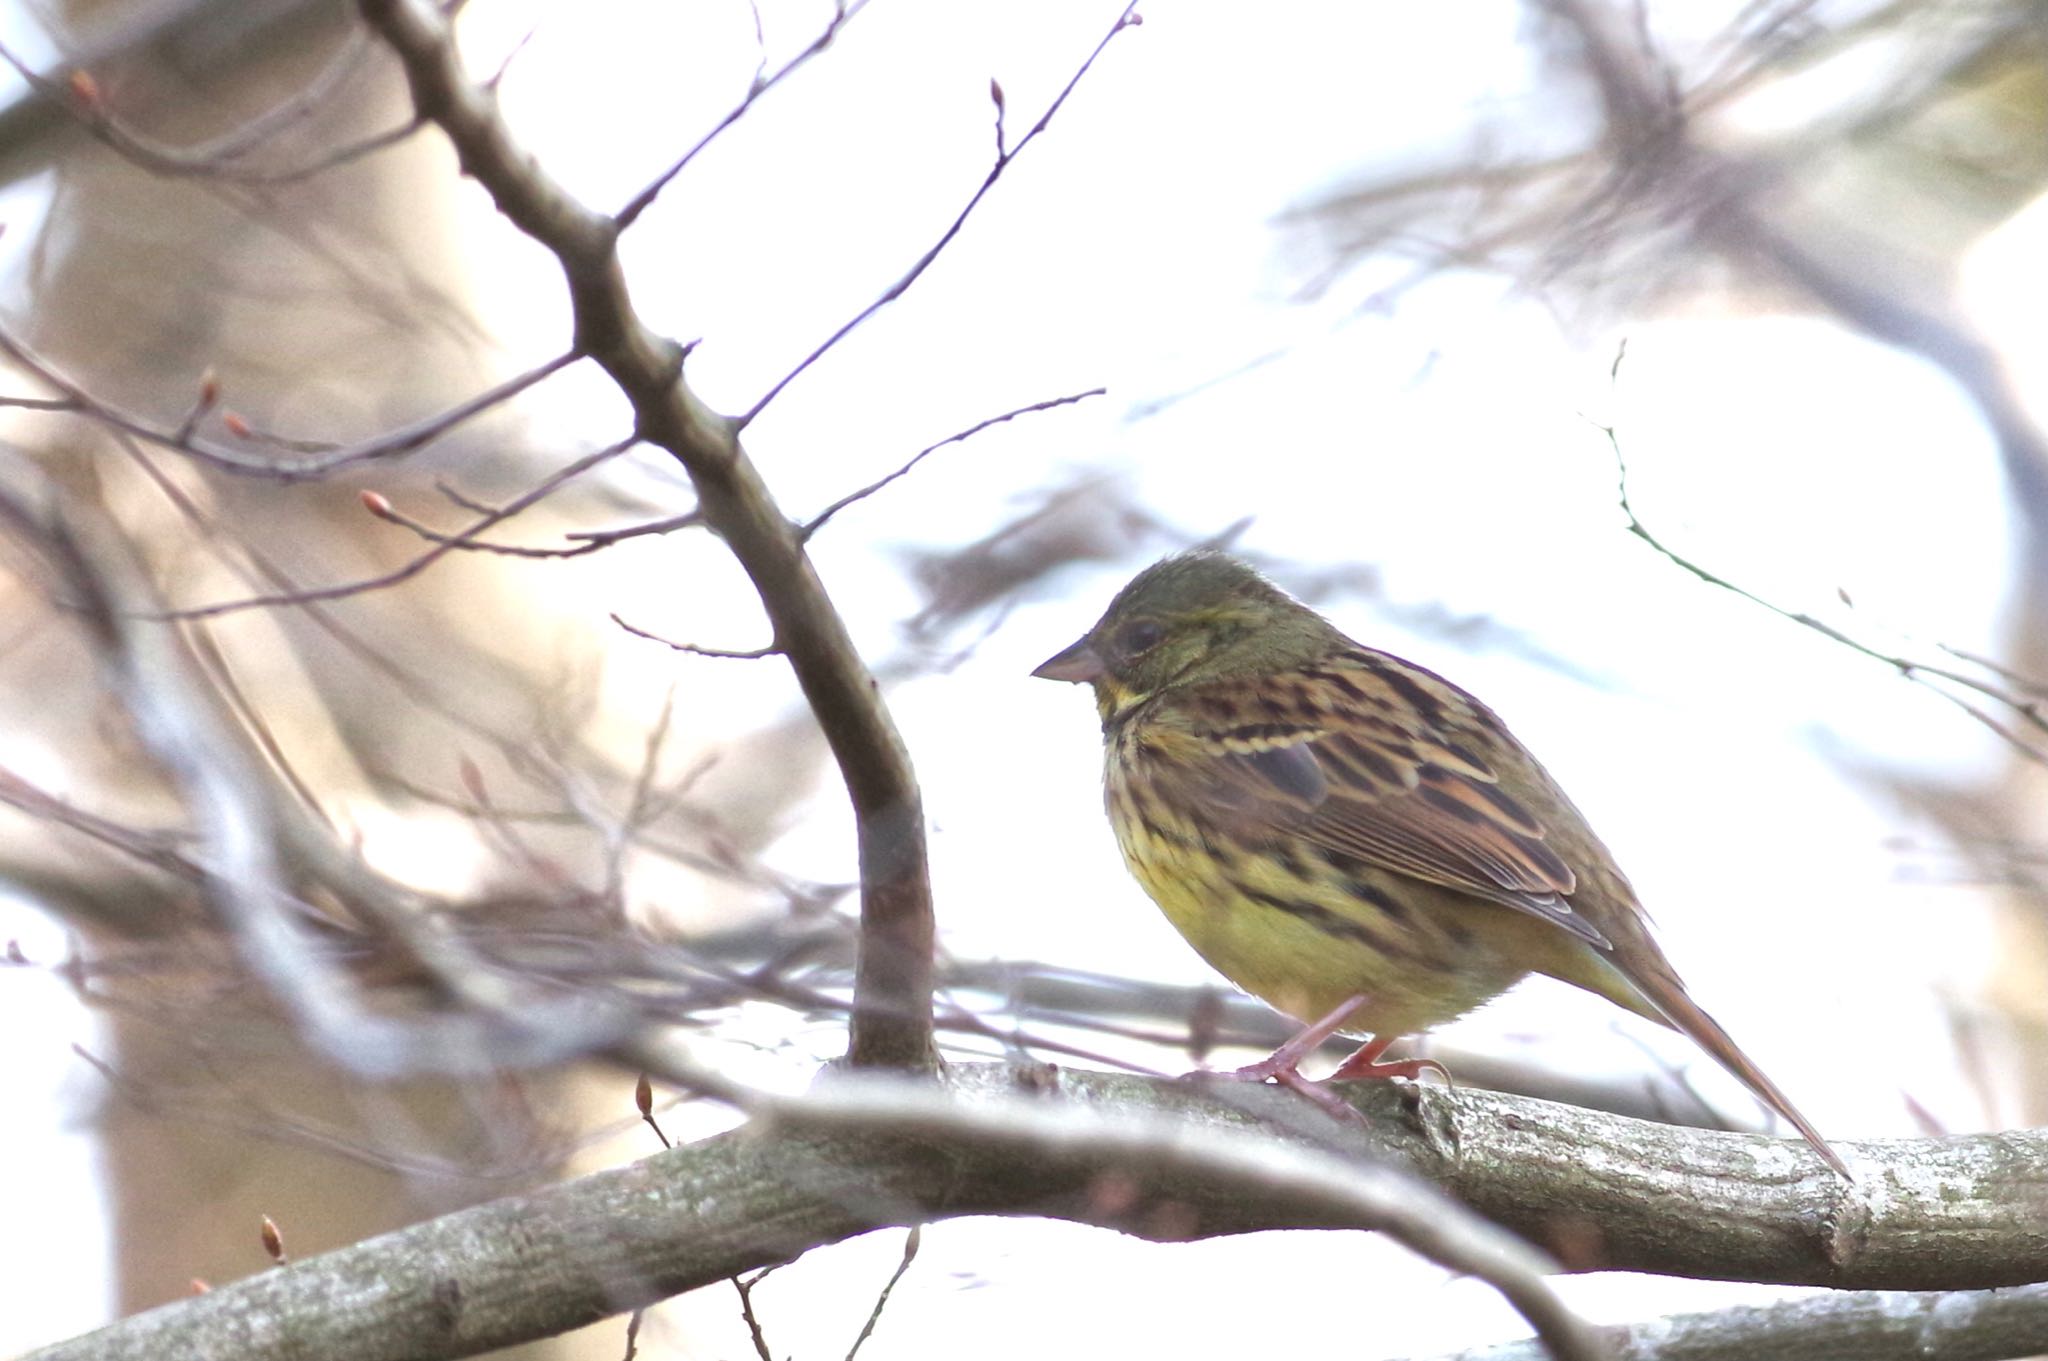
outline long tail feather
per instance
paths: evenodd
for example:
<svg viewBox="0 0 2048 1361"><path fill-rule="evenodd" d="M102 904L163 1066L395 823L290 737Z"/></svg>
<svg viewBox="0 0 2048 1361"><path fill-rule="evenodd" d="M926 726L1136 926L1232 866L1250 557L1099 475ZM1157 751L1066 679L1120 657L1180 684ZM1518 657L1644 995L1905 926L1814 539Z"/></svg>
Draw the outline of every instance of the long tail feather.
<svg viewBox="0 0 2048 1361"><path fill-rule="evenodd" d="M1855 1180L1844 1162L1768 1076L1737 1045L1727 1032L1691 999L1675 976L1631 977L1631 981L1672 1027L1689 1037L1794 1128L1833 1170L1849 1180Z"/></svg>

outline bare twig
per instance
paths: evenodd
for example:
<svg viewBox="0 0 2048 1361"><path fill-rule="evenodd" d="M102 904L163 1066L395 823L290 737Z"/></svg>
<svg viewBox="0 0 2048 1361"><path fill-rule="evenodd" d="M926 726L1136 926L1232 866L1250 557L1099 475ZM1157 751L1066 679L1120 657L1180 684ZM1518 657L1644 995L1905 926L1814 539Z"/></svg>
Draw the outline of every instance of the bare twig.
<svg viewBox="0 0 2048 1361"><path fill-rule="evenodd" d="M293 125L307 121L322 103L359 70L368 47L361 30L354 30L325 68L278 106L239 123L230 133L207 143L185 148L169 147L131 131L111 113L89 73L74 67L65 80L54 80L34 70L8 47L0 43L0 59L13 67L33 89L70 112L88 132L126 160L155 175L274 187L301 182L402 142L426 125L417 117L404 124L333 149L306 164L285 168L254 167L243 159L279 137Z"/></svg>
<svg viewBox="0 0 2048 1361"><path fill-rule="evenodd" d="M1935 647L1959 659L1980 667L2012 684L2016 689L2040 698L2048 699L2048 683L2007 666L1989 657L1944 643L1936 642Z"/></svg>
<svg viewBox="0 0 2048 1361"><path fill-rule="evenodd" d="M502 1167L481 1167L473 1156L435 1157L401 1153L365 1145L357 1132L299 1116L266 1100L259 1084L234 1082L215 1073L204 1087L185 1088L136 1079L74 1043L71 1051L105 1080L112 1095L154 1118L171 1120L200 1129L220 1130L242 1140L267 1140L313 1150L326 1158L334 1158L406 1179L447 1181L483 1177L526 1183L559 1166L559 1154L551 1149ZM223 1101L223 1090L233 1098Z"/></svg>
<svg viewBox="0 0 2048 1361"><path fill-rule="evenodd" d="M1136 12L1139 0L1131 1L1029 130L1012 146L1004 146L999 131L997 156L984 178L937 240L886 290L814 348L736 420L742 430L810 367L820 360L863 323L907 292L956 238L978 206L994 188L1013 162L1044 131L1119 32L1142 22Z"/></svg>
<svg viewBox="0 0 2048 1361"><path fill-rule="evenodd" d="M67 828L144 863L192 883L203 882L204 871L186 853L190 837L178 831L141 828L85 811L37 786L12 771L0 767L0 802L44 822Z"/></svg>
<svg viewBox="0 0 2048 1361"><path fill-rule="evenodd" d="M729 1279L738 1296L743 1320L748 1328L750 1339L758 1361L776 1361L767 1341L763 1327L754 1309L752 1295L753 1289L768 1272L764 1271L750 1278L734 1275Z"/></svg>
<svg viewBox="0 0 2048 1361"><path fill-rule="evenodd" d="M1107 389L1096 387L1083 392L1032 403L983 420L919 451L897 469L872 483L829 504L802 527L801 534L807 540L843 509L874 494L907 474L928 456L941 449L966 440L992 427L1025 415L1074 404L1105 393Z"/></svg>
<svg viewBox="0 0 2048 1361"><path fill-rule="evenodd" d="M746 96L694 145L617 211L612 220L619 232L629 228L657 199L664 189L692 163L718 136L744 116L761 97L831 45L848 22L865 6L866 0L835 0L836 6L833 18L812 42L770 76L764 76L762 67L757 69ZM757 44L762 38L759 13L754 13Z"/></svg>
<svg viewBox="0 0 2048 1361"><path fill-rule="evenodd" d="M2016 716L2024 725L2048 734L2048 708L2032 693L2019 693L1945 666L1919 661L1876 647L1808 613L1784 608L1672 549L1641 520L1630 498L1627 463L1616 427L1594 422L1614 455L1618 480L1618 499L1630 532L1667 560L1708 585L1718 587L1869 659L1878 661L1962 710L2033 760L2048 764L2048 749L2033 744L1993 714L1933 681L1946 681L1986 697ZM1618 351L1611 371L1617 379L1626 351L1624 346Z"/></svg>
<svg viewBox="0 0 2048 1361"><path fill-rule="evenodd" d="M230 571L248 580L252 574L280 594L302 595L304 587L270 558L250 545L242 545L246 565L227 547L235 538L231 530L184 491L132 436L116 431L111 437L195 532L197 542L204 544ZM389 679L422 713L430 713L483 741L502 746L506 738L476 718L468 707L445 698L427 678L393 660L384 650L374 646L336 619L333 612L317 602L302 605L299 613L366 668Z"/></svg>
<svg viewBox="0 0 2048 1361"><path fill-rule="evenodd" d="M482 532L529 509L581 475L625 453L639 441L631 436L571 462L500 508L485 515L457 534L435 537L433 547L391 571L352 582L269 593L168 611L161 617L172 619L201 619L257 608L292 607L344 598L388 588L410 580L453 551L473 541Z"/></svg>
<svg viewBox="0 0 2048 1361"><path fill-rule="evenodd" d="M605 827L605 897L623 913L627 851L659 810L654 790L663 751L670 733L675 707L675 687L672 683L666 691L657 720L651 727L645 742L641 761L624 814Z"/></svg>
<svg viewBox="0 0 2048 1361"><path fill-rule="evenodd" d="M705 522L700 511L691 511L655 521L611 530L570 532L565 537L574 540L608 545L636 537L662 535L700 526Z"/></svg>
<svg viewBox="0 0 2048 1361"><path fill-rule="evenodd" d="M875 1330L895 1288L910 1268L918 1253L921 1241L921 1226L914 1225L907 1232L901 1258L895 1269L880 1291L870 1312L846 1356L846 1361L855 1361L862 1347Z"/></svg>
<svg viewBox="0 0 2048 1361"><path fill-rule="evenodd" d="M704 657L737 660L758 660L784 653L782 646L772 644L753 649L741 650L718 649L672 640L630 624L615 612L608 616L621 629L635 636L660 643L674 650Z"/></svg>
<svg viewBox="0 0 2048 1361"><path fill-rule="evenodd" d="M61 403L41 409L72 411L110 429L170 449L227 472L288 482L319 478L349 465L407 455L426 447L460 425L500 405L583 357L570 350L433 416L356 444L340 445L259 435L237 417L226 420L232 435L296 453L298 457L262 457L195 438L189 420L167 430L101 400L6 329L0 327L0 352L62 395Z"/></svg>
<svg viewBox="0 0 2048 1361"><path fill-rule="evenodd" d="M750 82L750 90L759 90L766 85L767 49L764 24L758 0L748 0L749 13L752 23L757 60L754 73ZM843 17L845 11L842 6L840 12Z"/></svg>
<svg viewBox="0 0 2048 1361"><path fill-rule="evenodd" d="M380 494L366 492L361 499L363 507L376 518L406 530L427 541L461 551L530 559L555 559L585 556L608 545L603 543L586 541L566 548L553 548L499 543L476 538L474 529L451 534L436 530L397 510L388 499ZM501 517L502 508L484 508L481 514ZM475 503L465 501L460 503L473 508Z"/></svg>

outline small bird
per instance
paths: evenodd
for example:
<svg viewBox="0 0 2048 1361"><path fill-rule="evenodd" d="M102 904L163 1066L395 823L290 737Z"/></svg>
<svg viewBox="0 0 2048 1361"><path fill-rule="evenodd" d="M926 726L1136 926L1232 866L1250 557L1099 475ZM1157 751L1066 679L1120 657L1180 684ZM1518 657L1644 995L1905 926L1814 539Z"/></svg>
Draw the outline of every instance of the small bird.
<svg viewBox="0 0 2048 1361"><path fill-rule="evenodd" d="M1035 677L1092 685L1104 732L1107 811L1127 866L1181 934L1222 975L1307 1027L1270 1058L1234 1073L1330 1099L1297 1071L1297 1062L1333 1033L1371 1037L1331 1078L1417 1076L1431 1061L1381 1062L1388 1045L1461 1016L1536 971L1568 982L1687 1035L1797 1130L1832 1169L1848 1177L1847 1167L1781 1091L1694 1001L1650 934L1643 908L1613 857L1548 773L1483 703L1429 670L1355 642L1236 557L1201 549L1167 557L1134 577L1087 635L1034 670Z"/></svg>

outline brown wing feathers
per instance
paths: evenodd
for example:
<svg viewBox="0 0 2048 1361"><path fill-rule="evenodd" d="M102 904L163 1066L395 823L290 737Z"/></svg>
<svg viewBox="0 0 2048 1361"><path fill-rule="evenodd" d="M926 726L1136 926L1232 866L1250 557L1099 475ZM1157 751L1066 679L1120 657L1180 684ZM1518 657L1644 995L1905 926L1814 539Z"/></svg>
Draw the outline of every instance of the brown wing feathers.
<svg viewBox="0 0 2048 1361"><path fill-rule="evenodd" d="M1270 832L1297 835L1326 849L1540 916L1603 950L1611 943L1565 901L1576 886L1576 874L1546 843L1542 824L1497 785L1495 774L1471 747L1426 735L1392 716L1411 714L1417 695L1424 695L1443 723L1445 706L1418 679L1383 665L1313 668L1299 673L1286 698L1268 691L1260 722L1238 722L1238 706L1218 696L1190 696L1191 734L1207 759L1204 783L1213 802ZM1396 706L1390 690L1408 702Z"/></svg>

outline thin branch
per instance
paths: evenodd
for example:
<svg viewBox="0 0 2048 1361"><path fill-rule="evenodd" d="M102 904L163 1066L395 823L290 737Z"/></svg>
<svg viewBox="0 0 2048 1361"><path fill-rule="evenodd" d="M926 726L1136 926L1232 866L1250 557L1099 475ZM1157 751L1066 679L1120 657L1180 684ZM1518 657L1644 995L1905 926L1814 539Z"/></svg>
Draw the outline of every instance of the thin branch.
<svg viewBox="0 0 2048 1361"><path fill-rule="evenodd" d="M484 88L495 94L500 90L508 76L514 63L528 48L539 30L536 24L525 29L499 62L492 74L483 82ZM449 11L451 17L455 16L456 6L451 4ZM466 0L457 0L458 4Z"/></svg>
<svg viewBox="0 0 2048 1361"><path fill-rule="evenodd" d="M287 169L262 172L245 172L237 178L273 186L290 184L322 176L333 170L371 156L409 140L426 126L424 120L416 118L376 134L372 134L335 148L318 158L303 165Z"/></svg>
<svg viewBox="0 0 2048 1361"><path fill-rule="evenodd" d="M904 1248L899 1263L880 1291L870 1312L846 1356L845 1361L855 1361L862 1347L874 1332L895 1288L907 1273L918 1254L921 1242L921 1226L912 1226L906 1235Z"/></svg>
<svg viewBox="0 0 2048 1361"><path fill-rule="evenodd" d="M451 534L436 530L397 510L387 498L377 493L365 492L361 499L362 506L376 518L406 530L427 541L461 551L531 559L555 559L585 556L608 545L597 542L582 542L566 548L553 548L497 543L476 538L474 529ZM459 501L468 508L479 509L484 515L500 515L503 508L481 508L475 502Z"/></svg>
<svg viewBox="0 0 2048 1361"><path fill-rule="evenodd" d="M43 405L42 410L69 410L109 428L181 453L226 472L290 482L319 478L346 466L413 453L435 442L456 427L509 400L584 357L571 349L431 417L349 446L260 435L232 414L223 418L232 435L303 455L295 458L262 458L195 438L190 418L169 431L102 401L6 329L0 327L0 351L63 396L60 403ZM204 395L199 408L211 407Z"/></svg>
<svg viewBox="0 0 2048 1361"><path fill-rule="evenodd" d="M786 388L872 316L906 293L941 255L966 225L967 221L1022 152L1040 136L1118 34L1143 22L1135 12L1140 0L1131 0L1031 128L1012 146L1004 147L1000 129L1002 106L998 103L998 151L991 167L942 235L884 292L820 343L736 420L741 430L754 421Z"/></svg>
<svg viewBox="0 0 2048 1361"><path fill-rule="evenodd" d="M2048 749L2036 746L1983 708L1931 681L1945 680L1988 697L2020 717L2029 726L2048 733L2048 712L2038 700L2020 695L1947 667L1921 662L1877 648L1810 614L1782 607L1676 551L1649 529L1636 512L1629 493L1627 463L1615 426L1593 423L1607 440L1616 462L1619 504L1627 519L1628 531L1676 566L1708 585L1718 587L1871 660L1878 661L1958 708L2034 760L2048 765ZM1618 372L1622 357L1618 352L1614 367Z"/></svg>
<svg viewBox="0 0 2048 1361"><path fill-rule="evenodd" d="M699 527L705 523L701 511L691 511L662 519L613 530L571 532L564 536L572 540L586 541L606 546L635 537L663 535L685 529Z"/></svg>
<svg viewBox="0 0 2048 1361"><path fill-rule="evenodd" d="M389 572L347 583L264 594L168 611L161 617L186 620L213 617L249 609L302 606L309 603L340 599L388 588L410 580L453 551L473 541L476 535L529 509L577 477L630 450L639 438L632 436L577 459L495 511L485 515L457 534L436 539L435 546Z"/></svg>
<svg viewBox="0 0 2048 1361"><path fill-rule="evenodd" d="M87 812L33 784L11 770L0 768L0 802L41 822L68 828L83 836L188 883L204 883L204 871L185 853L191 838L182 831L139 827Z"/></svg>
<svg viewBox="0 0 2048 1361"><path fill-rule="evenodd" d="M1105 393L1105 388L1097 387L1079 393L1032 403L986 419L922 449L894 471L872 483L831 503L802 526L801 535L807 540L843 509L876 493L906 475L927 457L940 449L965 441L987 429L1025 415L1074 404Z"/></svg>
<svg viewBox="0 0 2048 1361"><path fill-rule="evenodd" d="M2009 682L2019 689L2042 698L2048 698L2048 684L2036 678L2020 672L1986 656L1944 643L1937 642L1935 646L1959 659L1981 667Z"/></svg>
<svg viewBox="0 0 2048 1361"><path fill-rule="evenodd" d="M69 112L91 135L134 165L156 175L275 187L304 181L402 142L426 125L417 117L404 124L333 149L307 164L277 170L241 165L241 159L277 138L294 124L305 122L361 65L367 46L362 30L355 30L327 66L280 105L243 121L221 138L189 148L170 147L132 132L111 113L89 72L73 67L65 80L54 80L34 70L6 45L0 43L0 60L13 67L30 87Z"/></svg>
<svg viewBox="0 0 2048 1361"><path fill-rule="evenodd" d="M505 738L477 720L467 708L450 702L416 671L395 662L385 651L370 644L335 618L333 612L315 603L304 607L301 614L369 670L384 675L423 712L435 714L459 729L494 744L502 744ZM197 542L204 544L229 570L247 581L245 565L227 548L236 536L217 517L202 509L132 436L116 431L111 437L195 532ZM301 593L302 585L263 552L243 543L241 550L255 575L280 593Z"/></svg>
<svg viewBox="0 0 2048 1361"><path fill-rule="evenodd" d="M617 211L611 219L620 233L630 227L657 199L667 186L725 131L744 116L760 98L809 61L829 47L852 17L865 7L866 0L837 0L834 16L813 41L771 76L764 76L758 68L746 96L694 145ZM754 14L757 44L762 36L758 8Z"/></svg>
<svg viewBox="0 0 2048 1361"><path fill-rule="evenodd" d="M752 24L757 59L754 72L750 82L750 89L757 90L764 86L768 58L764 24L758 0L748 0L748 9ZM842 5L841 14L845 13Z"/></svg>
<svg viewBox="0 0 2048 1361"><path fill-rule="evenodd" d="M616 612L608 616L616 625L629 634L662 644L674 650L703 657L736 660L758 660L784 653L784 648L775 644L747 650L732 650L713 648L671 640L628 623Z"/></svg>
<svg viewBox="0 0 2048 1361"><path fill-rule="evenodd" d="M738 1295L743 1320L748 1328L750 1339L758 1361L776 1361L765 1337L765 1332L753 1306L752 1289L760 1283L761 1275L746 1280L736 1274L728 1279Z"/></svg>
<svg viewBox="0 0 2048 1361"><path fill-rule="evenodd" d="M649 823L667 809L656 802L655 787L663 751L671 731L674 714L676 687L672 683L666 691L660 711L645 740L642 757L624 814L617 819L601 821L605 845L605 896L623 915L625 892L625 868L627 852Z"/></svg>
<svg viewBox="0 0 2048 1361"><path fill-rule="evenodd" d="M458 507L479 515L493 513L499 507L468 495L446 479L436 477L433 484L436 490L446 499Z"/></svg>

